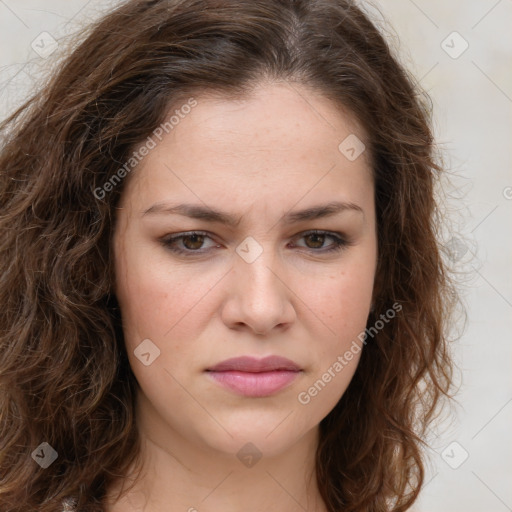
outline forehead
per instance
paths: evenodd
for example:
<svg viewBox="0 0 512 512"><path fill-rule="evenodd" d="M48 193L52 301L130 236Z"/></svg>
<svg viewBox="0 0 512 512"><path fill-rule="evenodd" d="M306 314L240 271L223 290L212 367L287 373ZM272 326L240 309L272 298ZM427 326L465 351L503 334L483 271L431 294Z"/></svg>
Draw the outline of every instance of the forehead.
<svg viewBox="0 0 512 512"><path fill-rule="evenodd" d="M209 92L196 97L197 105L189 114L180 119L179 124L167 136L168 141L182 142L185 137L190 145L210 142L214 144L213 149L223 150L235 154L246 153L252 150L269 151L293 151L300 155L306 152L337 147L340 140L350 134L357 134L362 139L366 138L364 131L353 114L332 102L316 90L297 84L289 84L284 82L256 85L252 91L242 98L232 98Z"/></svg>
<svg viewBox="0 0 512 512"><path fill-rule="evenodd" d="M291 198L306 194L321 194L334 189L357 195L372 181L368 155L364 152L355 160L349 159L343 152L343 142L353 136L363 144L367 136L353 115L340 109L319 93L295 84L268 84L257 87L248 97L235 99L213 94L194 95L196 106L173 118L177 121L142 161L133 174L139 200L165 200L169 194L184 194L196 201L215 192L220 201L234 201L245 194L262 198L273 194L274 199L285 192ZM181 107L175 104L168 118ZM355 199L339 197L348 201Z"/></svg>

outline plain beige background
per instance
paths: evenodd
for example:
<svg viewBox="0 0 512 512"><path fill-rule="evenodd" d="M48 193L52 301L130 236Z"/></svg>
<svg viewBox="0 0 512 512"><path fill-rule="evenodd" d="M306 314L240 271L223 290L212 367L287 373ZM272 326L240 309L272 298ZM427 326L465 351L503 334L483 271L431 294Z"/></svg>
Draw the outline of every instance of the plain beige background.
<svg viewBox="0 0 512 512"><path fill-rule="evenodd" d="M444 422L442 432L430 439L433 444L427 482L415 511L422 512L512 512L512 444L510 440L512 421L512 278L512 174L511 169L512 119L512 0L374 0L357 2L374 15L400 53L402 61L409 67L433 100L436 135L447 167L453 175L453 188L446 188L454 231L445 233L444 241L450 261L462 272L468 316L466 328L456 347L456 357L461 370L461 387L456 417L449 423ZM2 118L17 105L26 94L40 84L48 64L64 47L64 37L98 16L109 6L118 3L112 0L0 0L0 114Z"/></svg>

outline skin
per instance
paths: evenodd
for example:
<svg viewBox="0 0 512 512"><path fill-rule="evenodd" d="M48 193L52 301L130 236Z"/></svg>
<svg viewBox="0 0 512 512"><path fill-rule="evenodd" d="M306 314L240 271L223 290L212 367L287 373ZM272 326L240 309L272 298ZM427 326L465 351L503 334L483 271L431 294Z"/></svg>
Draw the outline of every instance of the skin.
<svg viewBox="0 0 512 512"><path fill-rule="evenodd" d="M331 411L345 391L357 367L359 352L305 405L297 397L313 385L346 352L365 328L371 304L377 258L377 247L373 181L367 152L350 162L337 147L351 133L365 141L365 134L353 117L313 90L285 83L262 83L243 101L204 95L196 96L198 105L148 154L127 181L119 206L113 242L116 273L116 291L122 314L126 346L131 365L140 387L137 399L137 423L141 438L143 471L134 489L106 509L110 511L262 511L327 510L317 490L314 468L319 422ZM211 380L204 370L228 358L244 355L260 358L275 354L294 360L303 370L290 385L272 396L255 398L238 395ZM141 214L157 202L206 205L233 214L240 221L233 227L168 213ZM363 211L348 209L333 216L284 225L281 220L286 213L332 202L354 203ZM174 245L190 252L180 256L161 244L161 238L194 230L207 231L210 238L179 240ZM338 252L326 253L334 239L303 235L312 228L338 233L351 242ZM150 339L161 353L148 367L133 354L143 339ZM235 251L248 236L255 239L263 252L250 264ZM250 441L262 456L251 468L242 463L236 454ZM110 496L121 487L111 488Z"/></svg>

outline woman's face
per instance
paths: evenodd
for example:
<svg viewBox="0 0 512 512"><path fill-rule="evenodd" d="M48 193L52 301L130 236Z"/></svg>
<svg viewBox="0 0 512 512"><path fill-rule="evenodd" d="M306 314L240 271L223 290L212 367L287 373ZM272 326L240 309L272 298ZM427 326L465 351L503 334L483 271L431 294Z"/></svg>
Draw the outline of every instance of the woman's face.
<svg viewBox="0 0 512 512"><path fill-rule="evenodd" d="M328 100L299 85L262 85L246 101L233 101L211 96L196 96L193 108L178 108L181 114L154 145L130 177L122 196L114 239L117 296L122 312L126 346L132 368L140 386L137 418L147 431L180 447L187 442L231 457L249 442L264 455L275 456L315 431L320 421L332 410L349 384L360 358L361 337L370 309L377 254L373 185L367 152L361 152L365 135L352 117L337 110ZM295 363L295 371L281 364L249 367L230 365L216 372L210 369L226 360L246 356L259 359L277 355ZM339 203L338 208L326 209L329 204ZM172 236L189 234L171 241Z"/></svg>

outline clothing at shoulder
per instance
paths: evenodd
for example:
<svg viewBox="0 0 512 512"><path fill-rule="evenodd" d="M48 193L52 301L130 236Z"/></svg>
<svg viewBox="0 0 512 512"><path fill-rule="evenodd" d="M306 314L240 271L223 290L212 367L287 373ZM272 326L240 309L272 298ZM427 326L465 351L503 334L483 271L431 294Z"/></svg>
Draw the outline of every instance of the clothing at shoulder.
<svg viewBox="0 0 512 512"><path fill-rule="evenodd" d="M62 505L63 505L62 512L76 512L76 498L67 498L63 500Z"/></svg>

